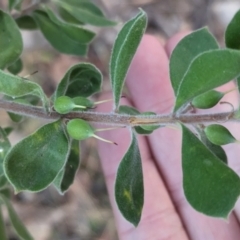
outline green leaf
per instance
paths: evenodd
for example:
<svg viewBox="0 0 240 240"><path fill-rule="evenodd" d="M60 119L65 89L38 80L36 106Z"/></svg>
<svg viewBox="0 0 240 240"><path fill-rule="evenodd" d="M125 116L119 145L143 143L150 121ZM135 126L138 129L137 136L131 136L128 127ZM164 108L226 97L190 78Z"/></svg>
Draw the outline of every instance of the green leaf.
<svg viewBox="0 0 240 240"><path fill-rule="evenodd" d="M240 51L227 49L218 49L202 53L195 58L192 62L183 78L182 82L180 86L175 105L174 111L179 110L182 106L190 101L195 97L203 93L215 88L228 82L232 80L240 75Z"/></svg>
<svg viewBox="0 0 240 240"><path fill-rule="evenodd" d="M101 9L90 1L88 0L59 0L61 1L69 4L74 7L83 8L81 9L86 9L94 14L98 16L104 16L104 14Z"/></svg>
<svg viewBox="0 0 240 240"><path fill-rule="evenodd" d="M123 113L131 115L139 115L141 114L138 110L133 107L128 106L124 105L120 105L122 106L119 106L119 110L118 111L119 113ZM147 130L145 129L141 126L137 126L133 128L135 129L135 131L139 134L145 135L150 134L154 131L152 130Z"/></svg>
<svg viewBox="0 0 240 240"><path fill-rule="evenodd" d="M40 98L43 103L43 104L47 109L48 101L48 100L41 87L37 84L33 82L26 80L22 78L5 72L1 70L0 71L0 93L10 97L15 98L31 95L35 96L39 98Z"/></svg>
<svg viewBox="0 0 240 240"><path fill-rule="evenodd" d="M23 0L8 0L8 8L9 12L13 10L14 9L15 9L20 11L21 9L21 7Z"/></svg>
<svg viewBox="0 0 240 240"><path fill-rule="evenodd" d="M5 157L7 153L11 147L11 145L4 130L0 127L0 176L4 175L3 168L3 162Z"/></svg>
<svg viewBox="0 0 240 240"><path fill-rule="evenodd" d="M223 97L224 95L224 93L215 90L211 90L198 96L194 98L192 102L190 103L195 107L201 109L206 109L214 107Z"/></svg>
<svg viewBox="0 0 240 240"><path fill-rule="evenodd" d="M6 187L8 184L7 178L6 178L4 174L3 174L1 175L0 176L0 190L1 190L5 188L6 188Z"/></svg>
<svg viewBox="0 0 240 240"><path fill-rule="evenodd" d="M208 149L222 161L226 164L228 163L227 156L224 150L221 146L216 145L209 141L204 131L203 130L202 126L201 128L197 128L197 130L200 136L201 141L205 144Z"/></svg>
<svg viewBox="0 0 240 240"><path fill-rule="evenodd" d="M236 49L240 49L240 9L234 16L232 20L230 22L226 29L225 36L225 42L227 47L229 48Z"/></svg>
<svg viewBox="0 0 240 240"><path fill-rule="evenodd" d="M116 179L115 186L115 196L118 207L122 214L128 221L137 226L140 220L144 201L144 193L143 178L141 158L139 149L136 137L132 131L132 140L130 145L119 166Z"/></svg>
<svg viewBox="0 0 240 240"><path fill-rule="evenodd" d="M98 69L93 65L89 63L81 63L71 67L67 72L57 87L55 94L55 99L59 97L64 95L68 96L72 98L81 96L83 97L87 97L95 93L100 91L102 82L102 75L99 69Z"/></svg>
<svg viewBox="0 0 240 240"><path fill-rule="evenodd" d="M63 8L70 14L79 21L85 23L91 24L91 25L104 27L107 26L112 26L116 25L116 22L110 20L105 17L99 8L92 3L90 2L82 1L78 1L77 4L72 3L68 1L66 2L60 1L56 3Z"/></svg>
<svg viewBox="0 0 240 240"><path fill-rule="evenodd" d="M4 188L0 189L0 194L4 196L8 199L10 200L11 198L11 191L9 187ZM0 200L1 202L1 198Z"/></svg>
<svg viewBox="0 0 240 240"><path fill-rule="evenodd" d="M83 22L80 21L75 18L63 8L62 7L58 7L58 12L60 16L65 22L73 24L79 24L77 25L81 24L82 26Z"/></svg>
<svg viewBox="0 0 240 240"><path fill-rule="evenodd" d="M45 7L44 9L51 21L60 27L63 32L70 38L75 41L79 43L85 44L91 42L95 36L95 33L82 27L78 27L78 26L66 23L60 20L49 8Z"/></svg>
<svg viewBox="0 0 240 240"><path fill-rule="evenodd" d="M23 240L33 240L33 238L23 224L19 218L10 202L5 196L1 194L0 197L2 201L3 201L6 206L8 211L9 217L14 228L19 237Z"/></svg>
<svg viewBox="0 0 240 240"><path fill-rule="evenodd" d="M34 30L38 29L38 26L35 21L33 17L28 15L24 15L26 16L22 16L18 18L15 20L17 24L20 29L29 30Z"/></svg>
<svg viewBox="0 0 240 240"><path fill-rule="evenodd" d="M205 143L209 150L213 152L213 154L215 154L220 160L226 164L228 164L227 156L224 150L221 146L216 145L212 143L211 143L208 139Z"/></svg>
<svg viewBox="0 0 240 240"><path fill-rule="evenodd" d="M3 216L2 211L2 207L0 204L0 239L3 240L8 240L5 229L5 225Z"/></svg>
<svg viewBox="0 0 240 240"><path fill-rule="evenodd" d="M0 69L5 69L3 68L7 67L17 60L20 56L22 52L23 48L23 43L21 34L16 23L12 17L8 14L4 12L0 9L0 37L1 35L0 42L0 53L1 51L0 58Z"/></svg>
<svg viewBox="0 0 240 240"><path fill-rule="evenodd" d="M19 74L22 70L23 68L23 64L21 59L19 57L19 59L9 66L7 69L9 72L15 75Z"/></svg>
<svg viewBox="0 0 240 240"><path fill-rule="evenodd" d="M80 56L85 56L88 48L86 44L83 44L73 39L65 32L66 29L52 21L46 12L39 10L35 11L34 10L33 16L39 27L44 36L55 49L62 53ZM73 30L69 29L70 33Z"/></svg>
<svg viewBox="0 0 240 240"><path fill-rule="evenodd" d="M121 95L126 75L132 60L144 33L147 23L147 17L145 13L141 10L139 14L125 24L119 33L113 47L110 63L110 75L112 86L114 98L115 108L116 110L118 108Z"/></svg>
<svg viewBox="0 0 240 240"><path fill-rule="evenodd" d="M6 136L10 135L13 130L13 128L11 127L7 127L3 128L4 131Z"/></svg>
<svg viewBox="0 0 240 240"><path fill-rule="evenodd" d="M237 85L238 89L238 92L240 92L240 78L239 76L236 80Z"/></svg>
<svg viewBox="0 0 240 240"><path fill-rule="evenodd" d="M183 179L183 187L186 198L193 208L202 213L214 217L227 218L229 214L232 210L240 194L240 180L237 174L225 164L220 161L192 132L182 125L183 136L182 137L182 157Z"/></svg>
<svg viewBox="0 0 240 240"><path fill-rule="evenodd" d="M233 136L228 129L221 125L216 124L212 124L204 128L204 131L206 135L210 142L211 142L216 145L225 145L230 143L234 143L238 142Z"/></svg>
<svg viewBox="0 0 240 240"><path fill-rule="evenodd" d="M174 49L171 56L170 61L170 75L171 83L176 97L182 80L189 66L195 57L204 52L213 49L219 48L216 40L206 27L195 31L188 35L183 38L177 45Z"/></svg>
<svg viewBox="0 0 240 240"><path fill-rule="evenodd" d="M54 185L58 191L59 193L63 194L67 191L74 181L75 176L78 170L80 162L79 159L79 141L73 139L71 147L71 151L66 164L65 166L59 173L54 181Z"/></svg>
<svg viewBox="0 0 240 240"><path fill-rule="evenodd" d="M8 114L11 120L14 122L18 123L22 121L23 120L23 116L19 115L14 113L8 112Z"/></svg>
<svg viewBox="0 0 240 240"><path fill-rule="evenodd" d="M40 191L48 187L54 180L59 172L64 166L69 153L69 144L62 121L58 121L46 125L37 130L37 131L21 141L12 148L5 158L4 163L4 171L10 183L14 186L15 192L19 192L23 190L35 191Z"/></svg>

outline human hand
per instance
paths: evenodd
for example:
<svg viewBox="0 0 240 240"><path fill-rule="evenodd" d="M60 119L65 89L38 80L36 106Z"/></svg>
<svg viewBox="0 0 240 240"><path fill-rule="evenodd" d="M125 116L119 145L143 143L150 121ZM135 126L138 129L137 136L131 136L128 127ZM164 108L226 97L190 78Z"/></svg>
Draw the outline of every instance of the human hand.
<svg viewBox="0 0 240 240"><path fill-rule="evenodd" d="M230 215L228 223L222 220L209 217L195 211L186 200L184 196L182 184L181 155L181 131L165 127L157 130L149 136L138 136L139 145L142 159L144 180L144 205L141 220L139 224L136 228L124 219L117 207L114 196L114 185L118 166L130 143L130 135L127 129L123 129L106 132L102 132L101 136L107 139L117 142L118 146L106 144L98 141L99 152L108 190L116 221L116 225L118 230L119 238L125 240L164 240L168 239L177 240L234 240L240 239L240 204L237 203L235 212ZM169 56L173 48L176 44L185 34L178 34L168 41L164 48L155 37L145 35L135 56L127 76L126 84L130 93L131 99L123 100L122 104L129 104L135 107L140 111L151 111L161 114L166 114L171 112L174 104L174 97L173 92L169 78ZM230 158L230 165L240 172L239 163L240 151L235 144L227 147L227 151ZM98 111L112 111L110 103L105 105L99 106ZM232 103L237 100L235 92L226 95L228 101ZM229 89L233 83L229 83L228 86L222 87ZM229 125L229 129L234 128L234 125ZM103 99L110 98L105 95Z"/></svg>

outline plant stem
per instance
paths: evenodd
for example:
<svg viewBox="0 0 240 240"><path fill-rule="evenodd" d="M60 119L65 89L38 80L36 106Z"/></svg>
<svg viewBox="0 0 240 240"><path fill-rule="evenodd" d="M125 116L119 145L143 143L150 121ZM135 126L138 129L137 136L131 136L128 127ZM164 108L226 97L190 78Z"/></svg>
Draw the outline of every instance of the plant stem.
<svg viewBox="0 0 240 240"><path fill-rule="evenodd" d="M44 108L21 104L3 100L0 100L0 109L3 109L7 111L29 117L46 119L47 120L56 120L60 118L65 119L69 119L80 118L85 120L91 122L110 125L117 126L128 126L153 125L175 125L181 122L187 124L200 124L215 122L219 122L219 123L228 121L240 121L240 119L237 115L238 111L232 112L228 112L209 114L185 114L177 116L171 114L167 115L136 115L132 115L112 113L104 113L88 111L74 111L64 115L59 114L55 111L45 112Z"/></svg>
<svg viewBox="0 0 240 240"><path fill-rule="evenodd" d="M49 0L39 0L39 1L29 6L21 11L22 12L12 14L12 16L15 20L16 19L29 14L35 10L39 8L40 4L43 4L49 2Z"/></svg>

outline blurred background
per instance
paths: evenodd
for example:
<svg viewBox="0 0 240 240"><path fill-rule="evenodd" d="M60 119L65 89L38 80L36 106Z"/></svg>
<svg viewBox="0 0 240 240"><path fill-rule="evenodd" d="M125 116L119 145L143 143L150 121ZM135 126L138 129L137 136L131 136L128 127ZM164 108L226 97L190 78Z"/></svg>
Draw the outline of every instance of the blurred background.
<svg viewBox="0 0 240 240"><path fill-rule="evenodd" d="M125 0L119 1L107 0L95 0L94 2L103 10L108 18L120 22L115 28L90 28L96 32L97 36L90 46L87 59L59 54L51 47L38 31L22 31L25 48L22 57L25 69L18 75L25 76L33 72L38 71L31 79L41 84L49 97L68 68L80 61L86 61L95 64L104 74L103 92L110 89L108 74L108 64L110 56L110 50L118 32L121 28L123 23L137 14L140 6L148 15L148 25L147 32L156 36L162 42L180 31L193 30L207 25L223 47L224 45L224 31L226 26L240 6L240 2L233 0ZM90 139L81 143L81 166L74 183L64 196L59 195L53 187L39 193L21 193L12 197L15 209L36 240L117 240L118 238L102 172L100 162L96 148L96 143L94 139ZM10 135L11 142L14 144L41 126L44 122L34 119L26 119L20 124L11 123L5 112L1 111L1 125L6 126L14 126L16 130ZM12 229L5 213L9 233L12 240L18 240ZM0 6L6 6L6 0L0 0Z"/></svg>

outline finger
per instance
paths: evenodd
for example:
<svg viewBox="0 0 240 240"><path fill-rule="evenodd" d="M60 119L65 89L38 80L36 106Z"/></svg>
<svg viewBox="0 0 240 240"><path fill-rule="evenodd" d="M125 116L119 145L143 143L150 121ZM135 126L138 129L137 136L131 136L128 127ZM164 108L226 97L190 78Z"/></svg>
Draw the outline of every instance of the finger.
<svg viewBox="0 0 240 240"><path fill-rule="evenodd" d="M195 211L186 201L183 192L182 181L181 158L181 132L176 130L165 128L160 128L148 137L149 144L151 151L157 162L161 175L163 176L170 193L173 201L177 208L187 229L191 239L206 239L206 235L208 240L215 239L239 239L240 232L237 220L232 214L228 224L224 221L207 217ZM168 58L164 48L160 45L156 39L150 36L146 36L142 41L140 46L136 54L127 78L127 85L134 105L141 111L151 111L159 113L170 113L174 103L173 91L169 79ZM176 45L172 40L172 46ZM168 51L172 52L169 46Z"/></svg>
<svg viewBox="0 0 240 240"><path fill-rule="evenodd" d="M116 221L119 237L124 240L136 239L140 240L159 239L172 239L187 240L188 238L169 196L164 184L158 173L155 165L147 146L146 140L142 136L138 140L142 159L144 180L144 187L145 191L144 196L144 205L141 220L139 224L136 228L125 220L118 209L114 195L114 185L118 166L130 143L130 134L128 129L120 129L120 130L101 132L101 137L112 140L118 143L118 146L108 144L98 141L98 145L99 153L109 195ZM105 105L99 106L97 110L110 112L113 107L106 103ZM107 99L110 97L105 95L101 99Z"/></svg>

